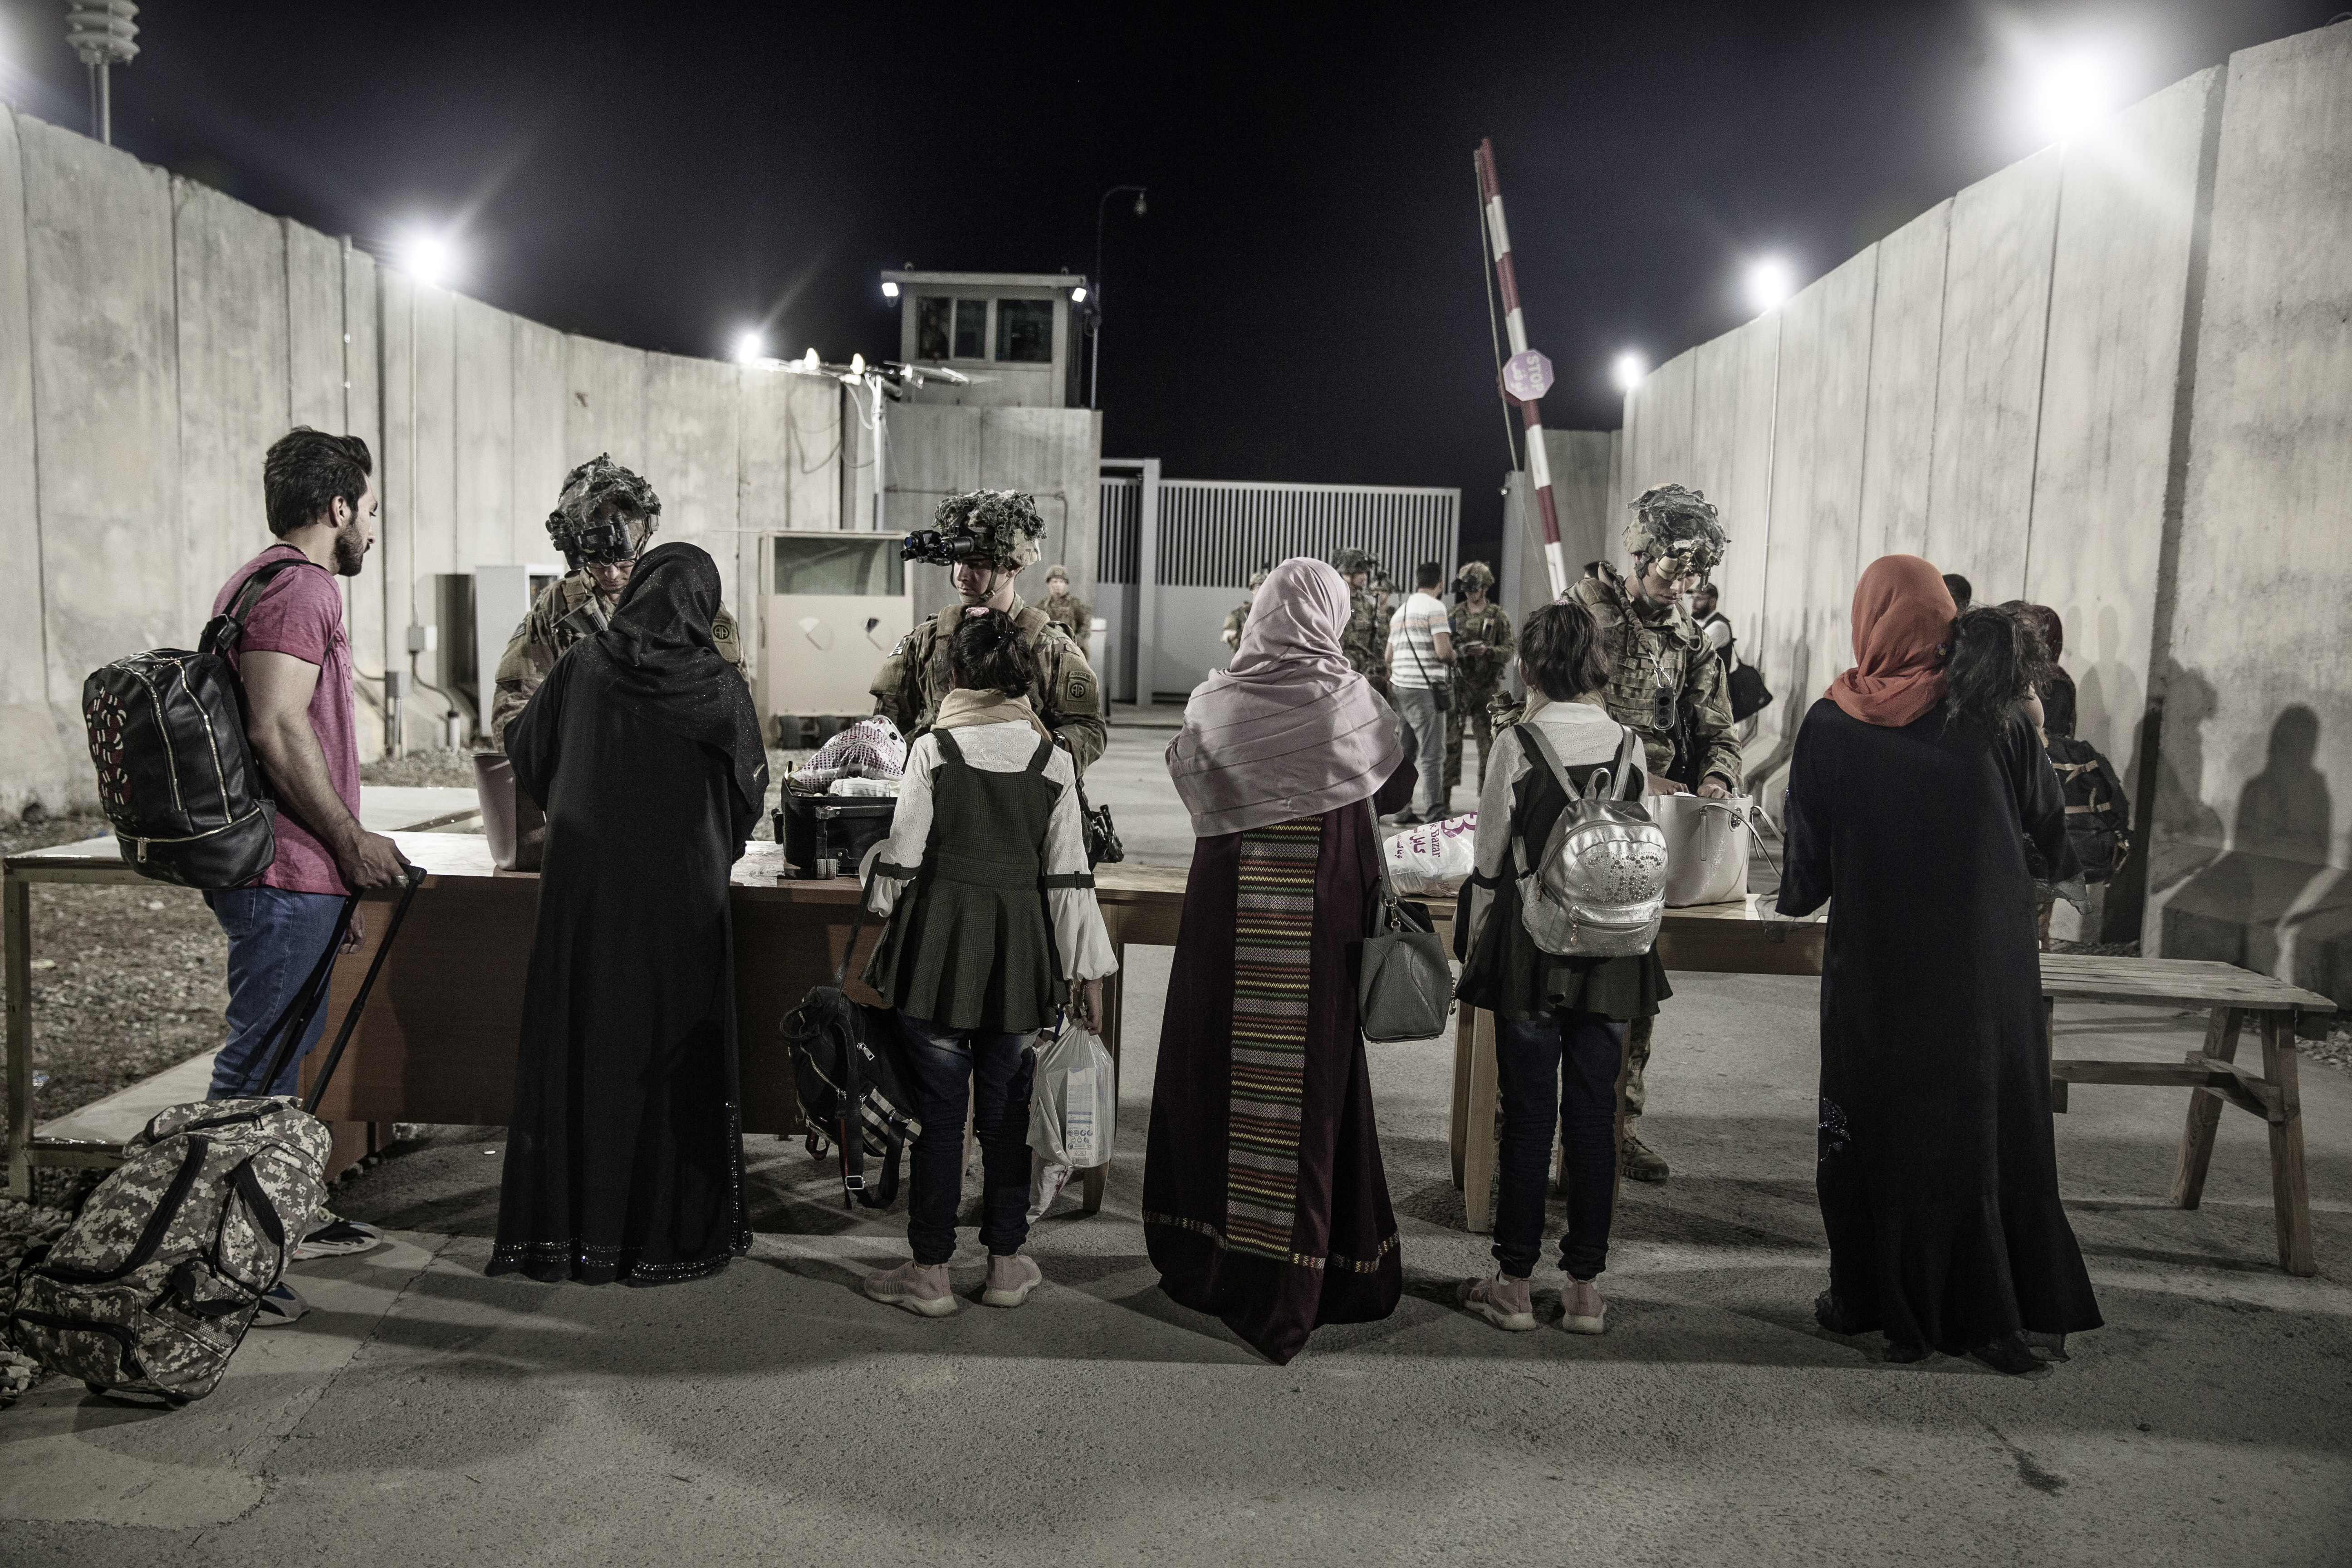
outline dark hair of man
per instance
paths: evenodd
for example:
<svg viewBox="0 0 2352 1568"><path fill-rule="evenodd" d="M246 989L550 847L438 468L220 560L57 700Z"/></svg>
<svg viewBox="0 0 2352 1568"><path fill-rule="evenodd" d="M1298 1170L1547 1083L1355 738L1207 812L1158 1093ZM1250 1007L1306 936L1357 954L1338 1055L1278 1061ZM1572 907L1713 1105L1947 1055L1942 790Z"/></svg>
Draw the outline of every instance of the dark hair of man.
<svg viewBox="0 0 2352 1568"><path fill-rule="evenodd" d="M1039 678L1035 653L1022 640L1011 617L1000 609L969 609L950 638L950 662L958 685L971 689L992 690L1008 697L1026 697Z"/></svg>
<svg viewBox="0 0 2352 1568"><path fill-rule="evenodd" d="M1948 723L1958 723L1987 733L1998 733L2015 706L2033 689L2036 673L2047 662L2041 634L2029 619L1992 607L1976 607L1962 615L1956 622L1952 646L1946 663L1947 690L1945 708Z"/></svg>
<svg viewBox="0 0 2352 1568"><path fill-rule="evenodd" d="M359 437L331 435L299 426L270 446L264 459L265 517L272 535L282 538L297 529L322 521L332 521L332 502L340 498L355 512L369 487L373 465L368 445Z"/></svg>
<svg viewBox="0 0 2352 1568"><path fill-rule="evenodd" d="M1444 580L1444 574L1442 563L1435 562L1424 562L1415 568L1415 584L1418 590L1435 590Z"/></svg>
<svg viewBox="0 0 2352 1568"><path fill-rule="evenodd" d="M1693 597L1695 604L1703 604L1712 606L1719 602L1718 589L1711 583L1705 583L1700 584L1694 592Z"/></svg>
<svg viewBox="0 0 2352 1568"><path fill-rule="evenodd" d="M1958 609L1963 613L1969 609L1973 599L1972 586L1965 576L1956 574L1944 574L1942 580L1954 600Z"/></svg>
<svg viewBox="0 0 2352 1568"><path fill-rule="evenodd" d="M1530 614L1521 633L1520 656L1528 679L1549 699L1569 700L1605 687L1612 670L1610 653L1589 610L1579 602L1545 605Z"/></svg>

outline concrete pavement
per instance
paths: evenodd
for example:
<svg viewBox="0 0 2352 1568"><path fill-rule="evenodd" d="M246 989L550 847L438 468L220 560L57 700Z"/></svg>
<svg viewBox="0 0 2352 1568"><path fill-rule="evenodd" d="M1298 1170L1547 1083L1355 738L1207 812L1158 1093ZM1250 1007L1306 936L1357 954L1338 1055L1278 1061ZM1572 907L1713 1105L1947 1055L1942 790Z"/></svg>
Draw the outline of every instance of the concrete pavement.
<svg viewBox="0 0 2352 1568"><path fill-rule="evenodd" d="M2294 1280L2276 1269L2263 1127L2227 1110L2203 1209L2183 1214L2165 1202L2183 1107L2179 1092L2084 1087L2056 1127L2062 1182L2109 1324L2074 1341L2072 1362L2022 1380L1944 1358L1890 1367L1877 1340L1826 1336L1810 1320L1827 1262L1812 1193L1815 983L1793 978L1682 975L1660 1029L1645 1133L1676 1167L1666 1185L1627 1188L1607 1275L1611 1331L1594 1340L1559 1332L1552 1270L1538 1276L1542 1331L1507 1336L1454 1309L1453 1282L1486 1266L1486 1238L1465 1236L1445 1160L1449 1048L1440 1041L1371 1049L1383 1154L1402 1227L1407 1295L1389 1321L1325 1331L1284 1369L1160 1293L1136 1215L1168 951L1133 949L1119 1141L1105 1212L1081 1219L1067 1200L1032 1237L1049 1283L1019 1312L979 1307L980 1248L968 1241L955 1266L963 1310L936 1322L864 1301L858 1274L903 1257L903 1216L852 1217L796 1142L751 1140L757 1247L715 1280L660 1289L551 1288L480 1275L496 1215L499 1131L448 1129L336 1189L340 1210L396 1228L396 1246L295 1270L315 1310L296 1328L254 1334L216 1395L178 1415L118 1409L50 1385L0 1417L0 1555L12 1564L735 1561L1097 1563L2341 1563L2352 1505L2352 1075L2306 1064L2305 1101L2321 1276ZM2168 1010L2081 1006L2061 1012L2063 1052L2177 1059L2200 1026Z"/></svg>

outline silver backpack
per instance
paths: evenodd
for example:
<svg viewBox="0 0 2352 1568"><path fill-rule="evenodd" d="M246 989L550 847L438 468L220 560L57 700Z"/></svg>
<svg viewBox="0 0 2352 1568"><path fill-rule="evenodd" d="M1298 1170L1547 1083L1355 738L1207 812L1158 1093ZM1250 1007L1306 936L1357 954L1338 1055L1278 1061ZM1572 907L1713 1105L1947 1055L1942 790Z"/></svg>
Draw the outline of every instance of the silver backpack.
<svg viewBox="0 0 2352 1568"><path fill-rule="evenodd" d="M1538 725L1522 723L1517 732L1544 762L1566 795L1568 803L1550 829L1538 859L1530 864L1524 835L1514 824L1513 845L1523 924L1538 950L1560 957L1639 956L1653 946L1662 920L1667 873L1665 837L1639 798L1613 798L1633 789L1643 742L1628 730L1612 764L1593 769L1581 795Z"/></svg>

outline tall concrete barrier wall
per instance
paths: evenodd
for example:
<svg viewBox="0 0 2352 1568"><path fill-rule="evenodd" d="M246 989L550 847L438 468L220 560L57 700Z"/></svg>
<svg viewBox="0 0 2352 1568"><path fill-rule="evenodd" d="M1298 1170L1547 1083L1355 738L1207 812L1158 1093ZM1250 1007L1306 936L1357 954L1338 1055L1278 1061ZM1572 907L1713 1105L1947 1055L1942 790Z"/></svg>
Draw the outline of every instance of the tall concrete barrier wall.
<svg viewBox="0 0 2352 1568"><path fill-rule="evenodd" d="M1971 579L1979 603L2021 597L2058 610L2080 701L2078 730L2124 772L2146 847L2108 894L2103 928L2086 931L2061 908L2059 934L2142 941L2147 953L2219 958L2284 974L2352 1004L2352 837L2333 811L2333 789L2352 781L2352 626L2341 584L2352 579L2352 26L2336 26L2249 50L2118 112L2094 133L2032 156L1968 188L1817 280L1779 310L1663 364L1626 397L1620 501L1665 479L1697 484L1721 504L1735 544L1717 579L1743 647L1778 695L1748 747L1751 791L1777 797L1801 715L1852 656L1848 605L1861 568L1887 552L1917 552Z"/></svg>
<svg viewBox="0 0 2352 1568"><path fill-rule="evenodd" d="M259 473L267 447L295 423L361 435L377 456L379 548L345 588L367 755L385 746L382 678L389 667L447 691L463 639L441 627L436 649L411 658L409 627L439 623L438 577L488 563L555 560L542 525L567 469L602 450L646 474L663 498L662 538L692 540L711 552L751 637L760 636L761 534L843 526L841 390L833 383L624 347L561 332L407 277L347 245L26 115L0 110L0 539L16 568L0 582L0 811L96 803L78 708L83 677L100 663L148 647L191 645L228 572L268 543ZM446 733L444 699L425 689L402 714L408 745L436 744Z"/></svg>

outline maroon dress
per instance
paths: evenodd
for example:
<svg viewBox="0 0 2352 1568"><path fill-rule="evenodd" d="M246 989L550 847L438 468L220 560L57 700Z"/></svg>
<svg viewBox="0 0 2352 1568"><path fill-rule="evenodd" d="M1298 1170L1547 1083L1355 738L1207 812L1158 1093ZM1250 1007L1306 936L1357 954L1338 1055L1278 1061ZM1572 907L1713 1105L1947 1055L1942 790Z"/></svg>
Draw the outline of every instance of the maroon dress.
<svg viewBox="0 0 2352 1568"><path fill-rule="evenodd" d="M1391 1313L1402 1289L1397 1229L1382 1167L1356 1001L1355 956L1377 898L1379 835L1362 801L1314 816L1196 841L1161 1031L1148 1142L1143 1203L1148 1250L1170 1298L1217 1318L1278 1364L1295 1357L1318 1324L1377 1321ZM1376 809L1395 809L1410 797L1413 770L1407 765L1375 797Z"/></svg>

